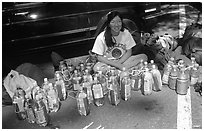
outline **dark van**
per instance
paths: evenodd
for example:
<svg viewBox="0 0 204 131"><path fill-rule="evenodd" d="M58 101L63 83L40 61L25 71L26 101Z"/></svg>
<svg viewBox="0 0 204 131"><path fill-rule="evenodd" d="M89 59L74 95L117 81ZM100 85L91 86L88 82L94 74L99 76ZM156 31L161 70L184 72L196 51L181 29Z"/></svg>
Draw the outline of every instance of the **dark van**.
<svg viewBox="0 0 204 131"><path fill-rule="evenodd" d="M66 58L84 55L88 54L88 50L92 48L95 37L94 35L97 28L97 25L100 20L102 16L113 10L117 10L121 12L124 18L130 19L135 22L139 29L143 30L144 25L144 21L143 17L149 13L156 12L160 10L160 3L122 2L2 2L2 40L3 62L14 61L21 62L31 60L33 54L39 54L36 56L39 61L43 56L47 56L49 58L51 51L55 51L59 53L64 54ZM27 56L29 58L24 58Z"/></svg>

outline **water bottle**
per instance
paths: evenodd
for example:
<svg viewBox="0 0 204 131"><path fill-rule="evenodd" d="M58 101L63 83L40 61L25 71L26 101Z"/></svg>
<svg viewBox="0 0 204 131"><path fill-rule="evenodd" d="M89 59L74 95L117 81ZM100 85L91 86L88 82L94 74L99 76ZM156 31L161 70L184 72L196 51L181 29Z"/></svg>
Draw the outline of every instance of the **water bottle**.
<svg viewBox="0 0 204 131"><path fill-rule="evenodd" d="M108 92L108 87L107 89L108 83L107 85L108 81L106 76L102 74L102 71L98 71L98 79L99 83L101 83L103 91L103 95L105 96Z"/></svg>
<svg viewBox="0 0 204 131"><path fill-rule="evenodd" d="M161 73L160 72L156 66L157 65L152 64L152 68L151 71L153 79L153 83L152 90L158 92L156 91L161 91L162 87Z"/></svg>
<svg viewBox="0 0 204 131"><path fill-rule="evenodd" d="M94 81L93 82L92 89L94 100L94 102L96 106L100 106L104 105L104 100L103 91L101 83L100 84L97 78L97 76L94 76Z"/></svg>
<svg viewBox="0 0 204 131"><path fill-rule="evenodd" d="M44 91L47 96L47 93L50 87L49 88L49 83L50 83L47 78L44 78L44 83L42 84L42 88Z"/></svg>
<svg viewBox="0 0 204 131"><path fill-rule="evenodd" d="M152 94L152 90L153 80L152 74L147 67L146 69L145 67L145 71L142 75L141 89L141 93L144 95L148 95Z"/></svg>
<svg viewBox="0 0 204 131"><path fill-rule="evenodd" d="M16 112L17 117L19 120L23 120L26 119L25 103L25 92L22 88L18 87L17 87L16 91L14 93L13 99L13 103L15 110L15 114Z"/></svg>
<svg viewBox="0 0 204 131"><path fill-rule="evenodd" d="M185 71L185 67L183 68L181 68L180 72L179 72L176 84L176 90L177 94L184 95L188 94L187 93L187 91L189 87L189 77L187 73Z"/></svg>
<svg viewBox="0 0 204 131"><path fill-rule="evenodd" d="M199 72L198 68L199 70L199 65L197 64L196 63L192 69L191 68L190 77L190 84L191 86L195 85L198 81L199 76Z"/></svg>
<svg viewBox="0 0 204 131"><path fill-rule="evenodd" d="M189 66L194 67L195 65L196 64L197 64L195 57L191 57L191 65Z"/></svg>
<svg viewBox="0 0 204 131"><path fill-rule="evenodd" d="M48 125L49 123L49 115L46 111L45 105L44 104L42 100L38 99L36 101L36 106L34 108L36 119L36 123L40 126L44 127Z"/></svg>
<svg viewBox="0 0 204 131"><path fill-rule="evenodd" d="M79 114L83 116L87 116L90 112L90 109L88 100L87 95L83 90L83 88L79 90L76 96L77 101L77 105ZM85 87L84 83L83 82L82 87Z"/></svg>
<svg viewBox="0 0 204 131"><path fill-rule="evenodd" d="M74 73L75 67L72 63L71 65L71 61L68 59L64 60L66 61L68 71L69 71L71 75Z"/></svg>
<svg viewBox="0 0 204 131"><path fill-rule="evenodd" d="M35 123L36 119L34 109L34 104L35 104L33 99L26 99L26 107L27 121L30 123Z"/></svg>
<svg viewBox="0 0 204 131"><path fill-rule="evenodd" d="M83 74L85 70L85 66L84 63L81 63L79 64L80 68L80 72Z"/></svg>
<svg viewBox="0 0 204 131"><path fill-rule="evenodd" d="M155 69L158 69L157 65L154 63L154 60L150 60L149 69L151 72L153 64L155 67Z"/></svg>
<svg viewBox="0 0 204 131"><path fill-rule="evenodd" d="M91 81L89 77L88 79L88 75L84 75L83 78L83 82L82 83L84 87L83 87L87 95L88 100L89 104L93 103L93 98L92 89L92 85L93 81L91 77Z"/></svg>
<svg viewBox="0 0 204 131"><path fill-rule="evenodd" d="M120 96L121 98L120 93L119 84L114 75L113 75L111 76L110 77L110 78L108 86L108 97L110 104L115 105L115 106L119 104L120 102Z"/></svg>
<svg viewBox="0 0 204 131"><path fill-rule="evenodd" d="M177 89L176 88L176 82L178 77L178 73L179 71L176 65L171 66L173 67L170 73L169 78L168 85L169 83L169 88L173 90Z"/></svg>
<svg viewBox="0 0 204 131"><path fill-rule="evenodd" d="M47 96L42 88L38 86L35 86L36 90L35 94L34 95L34 100L38 100L36 99L42 100L43 104L44 103L46 111L47 111L48 114L50 110L49 109Z"/></svg>
<svg viewBox="0 0 204 131"><path fill-rule="evenodd" d="M174 61L173 63L174 59L175 58L171 57L167 64L164 66L164 70L162 78L162 82L163 84L168 85L169 75L171 71L172 67L172 66L174 63Z"/></svg>
<svg viewBox="0 0 204 131"><path fill-rule="evenodd" d="M82 77L79 73L78 70L74 70L73 78L72 79L73 89L76 90L81 90L81 85L80 85L82 81Z"/></svg>
<svg viewBox="0 0 204 131"><path fill-rule="evenodd" d="M55 90L56 88L58 95L58 99L59 97L60 101L64 101L66 99L67 95L67 94L64 81L63 80L58 73L57 75L56 73L56 80L54 84Z"/></svg>
<svg viewBox="0 0 204 131"><path fill-rule="evenodd" d="M67 67L66 63L63 59L63 61L60 61L59 70L59 71L63 72Z"/></svg>
<svg viewBox="0 0 204 131"><path fill-rule="evenodd" d="M139 91L141 87L141 74L139 70L133 70L133 73L131 77L131 86L133 91Z"/></svg>
<svg viewBox="0 0 204 131"><path fill-rule="evenodd" d="M128 71L127 72L124 68L120 75L120 86L121 84L120 90L121 94L121 98L126 101L129 99L130 99L131 95L131 81Z"/></svg>
<svg viewBox="0 0 204 131"><path fill-rule="evenodd" d="M141 59L139 64L138 65L138 70L140 70L144 68L144 61L145 60Z"/></svg>
<svg viewBox="0 0 204 131"><path fill-rule="evenodd" d="M49 89L47 93L48 100L48 104L50 112L57 112L59 110L60 106L60 99L59 101L57 90L53 87L52 83L49 83Z"/></svg>

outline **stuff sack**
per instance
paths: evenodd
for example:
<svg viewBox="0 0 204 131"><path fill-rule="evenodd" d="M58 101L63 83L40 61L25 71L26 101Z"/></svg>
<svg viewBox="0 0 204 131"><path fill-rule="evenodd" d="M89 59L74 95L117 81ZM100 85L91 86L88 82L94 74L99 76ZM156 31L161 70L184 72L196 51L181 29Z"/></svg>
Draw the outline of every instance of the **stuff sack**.
<svg viewBox="0 0 204 131"><path fill-rule="evenodd" d="M184 55L186 55L189 59L192 55L193 56L196 58L196 62L200 65L202 65L202 25L197 23L194 23L194 24L187 26L184 33L183 38L182 37L179 43L182 47L182 51Z"/></svg>
<svg viewBox="0 0 204 131"><path fill-rule="evenodd" d="M7 75L3 81L3 85L11 98L13 98L14 94L15 93L17 88L20 88L24 90L25 91L27 96L30 97L30 94L33 87L34 85L32 84L37 82L36 81L30 78L18 73L17 71L13 70L12 69L8 75Z"/></svg>

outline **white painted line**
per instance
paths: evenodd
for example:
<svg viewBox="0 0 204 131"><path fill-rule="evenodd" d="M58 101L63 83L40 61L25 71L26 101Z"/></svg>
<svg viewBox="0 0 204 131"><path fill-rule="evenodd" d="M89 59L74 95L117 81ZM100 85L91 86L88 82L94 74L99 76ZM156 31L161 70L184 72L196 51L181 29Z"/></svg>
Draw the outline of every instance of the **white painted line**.
<svg viewBox="0 0 204 131"><path fill-rule="evenodd" d="M83 129L86 129L90 127L94 122L91 122L91 123L84 127Z"/></svg>
<svg viewBox="0 0 204 131"><path fill-rule="evenodd" d="M191 104L191 100L190 89L189 87L187 94L185 95L178 95L178 99L177 112L177 129L192 129L192 119Z"/></svg>
<svg viewBox="0 0 204 131"><path fill-rule="evenodd" d="M177 95L178 102L177 103L177 129L192 129L192 120L191 103L191 98L190 89L189 87L186 95ZM185 9L185 5L180 5L179 8L180 11L179 16L180 21L179 24L179 38L182 38L183 35L186 27Z"/></svg>

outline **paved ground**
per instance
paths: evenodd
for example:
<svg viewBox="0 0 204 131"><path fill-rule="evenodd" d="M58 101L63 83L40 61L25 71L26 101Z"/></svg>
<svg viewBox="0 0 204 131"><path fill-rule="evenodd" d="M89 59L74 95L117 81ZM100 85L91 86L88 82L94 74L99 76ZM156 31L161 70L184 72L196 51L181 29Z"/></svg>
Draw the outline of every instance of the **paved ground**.
<svg viewBox="0 0 204 131"><path fill-rule="evenodd" d="M120 104L116 107L109 104L108 99L105 99L105 105L101 107L97 107L91 104L91 112L88 116L84 117L79 115L77 111L76 100L69 98L65 101L62 102L62 106L59 112L50 114L51 118L51 122L54 126L58 126L62 129L81 129L90 124L92 124L88 129L104 128L105 129L177 129L177 106L178 102L177 100L178 96L175 91L170 89L166 86L164 86L161 92L153 92L153 94L149 96L143 96L140 91L136 92L132 92L132 96L129 101L125 101L121 100ZM174 36L178 36L179 34L178 27L179 29L179 22L178 5L174 6L170 6L169 8L164 8L165 13L163 15L159 16L149 19L149 27L152 27L155 32L162 34L166 32ZM42 128L35 124L30 124L26 121L20 121L16 119L13 107L11 106L2 107L2 129L46 129L51 127ZM191 98L192 122L192 127L200 129L202 128L202 97L195 92L193 88L190 88ZM196 12L191 7L187 6L186 8L187 20L187 24L189 24L196 19ZM48 77L52 78L53 66L49 63L41 63L40 66L48 75ZM174 13L166 13L171 11L174 11Z"/></svg>

